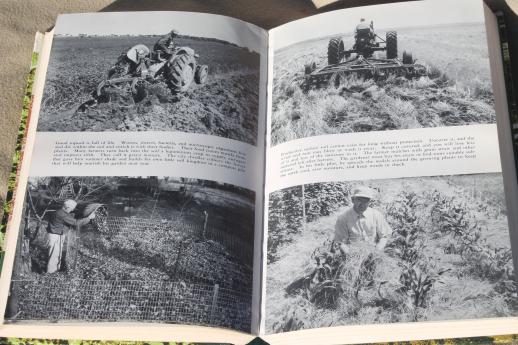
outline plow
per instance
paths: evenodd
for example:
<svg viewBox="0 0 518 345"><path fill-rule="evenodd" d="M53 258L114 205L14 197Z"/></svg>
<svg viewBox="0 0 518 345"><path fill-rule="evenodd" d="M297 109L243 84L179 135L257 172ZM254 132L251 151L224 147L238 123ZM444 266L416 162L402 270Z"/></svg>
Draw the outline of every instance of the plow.
<svg viewBox="0 0 518 345"><path fill-rule="evenodd" d="M156 52L152 52L146 45L138 44L119 56L118 60L109 70L106 78L100 82L92 93L92 97L78 107L78 112L83 112L99 103L106 103L111 101L115 98L127 98L136 104L148 95L149 86L160 83L166 85L172 95L177 95L185 92L194 84L204 84L208 76L208 66L198 63L199 56L191 47L176 47L170 56L162 56Z"/></svg>
<svg viewBox="0 0 518 345"><path fill-rule="evenodd" d="M332 86L338 88L350 76L367 79L382 80L390 76L411 78L418 78L427 74L427 68L423 65L417 63L410 52L403 52L402 57L398 58L397 31L387 31L385 40L374 32L372 21L369 25L364 24L363 18L355 33L355 43L351 49L345 51L345 44L341 38L333 38L328 42L327 59L327 65L319 68L315 61L305 65L304 76L302 87L305 91ZM386 51L386 58L380 58L374 54L380 51Z"/></svg>

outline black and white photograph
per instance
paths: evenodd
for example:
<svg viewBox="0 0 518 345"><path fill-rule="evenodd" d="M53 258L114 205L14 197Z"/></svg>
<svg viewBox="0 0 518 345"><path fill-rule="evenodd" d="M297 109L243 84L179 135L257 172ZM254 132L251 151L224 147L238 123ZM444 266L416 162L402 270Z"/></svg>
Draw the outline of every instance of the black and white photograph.
<svg viewBox="0 0 518 345"><path fill-rule="evenodd" d="M321 135L332 134L495 123L495 115L487 44L481 3L462 1L467 8L464 14L445 23L452 15L443 10L429 12L428 23L418 23L416 18L423 18L412 11L412 6L417 8L420 4L411 5L403 12L376 10L356 11L357 16L348 15L348 20L340 20L340 26L326 23L321 26L335 25L336 31L326 35L284 46L275 50L273 60L273 83L271 133L271 145L274 146L291 140ZM470 7L481 8L471 14Z"/></svg>
<svg viewBox="0 0 518 345"><path fill-rule="evenodd" d="M342 182L315 183L290 187L269 194L266 285L266 333L277 333L313 328L346 325L485 318L517 315L518 308L506 207L501 173L422 177Z"/></svg>
<svg viewBox="0 0 518 345"><path fill-rule="evenodd" d="M158 24L136 22L134 28L129 26L133 19L127 18L126 27L119 28L115 35L92 30L92 26L85 26L83 33L80 28L72 32L58 32L54 38L47 73L38 126L38 131L63 132L88 131L177 131L213 135L240 141L253 145L257 145L260 52L225 40L226 36L216 33L226 28L213 29L214 34L210 35L210 24L202 25L208 36L198 36L189 31L184 16L182 22L172 20L169 28L163 24L155 29ZM135 28L141 28L150 34L139 34ZM199 18L193 17L190 25L194 27Z"/></svg>
<svg viewBox="0 0 518 345"><path fill-rule="evenodd" d="M229 184L206 180L172 177L31 177L28 184L21 224L6 315L6 322L22 322L26 321L63 322L137 321L216 326L249 332L251 327L252 281L255 192Z"/></svg>

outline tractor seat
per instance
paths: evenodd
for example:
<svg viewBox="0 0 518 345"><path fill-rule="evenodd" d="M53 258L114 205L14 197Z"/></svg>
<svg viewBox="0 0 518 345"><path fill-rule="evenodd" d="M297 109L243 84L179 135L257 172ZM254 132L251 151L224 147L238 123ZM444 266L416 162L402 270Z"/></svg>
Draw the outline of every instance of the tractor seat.
<svg viewBox="0 0 518 345"><path fill-rule="evenodd" d="M368 28L362 28L358 29L357 27L356 31L356 36L359 37L370 37L371 33L370 27L366 27Z"/></svg>

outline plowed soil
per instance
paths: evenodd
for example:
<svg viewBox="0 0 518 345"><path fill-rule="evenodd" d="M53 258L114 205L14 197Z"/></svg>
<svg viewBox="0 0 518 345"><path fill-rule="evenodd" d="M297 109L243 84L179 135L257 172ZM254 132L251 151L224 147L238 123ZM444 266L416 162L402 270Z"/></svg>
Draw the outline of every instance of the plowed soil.
<svg viewBox="0 0 518 345"><path fill-rule="evenodd" d="M118 90L110 102L99 104L82 112L77 111L80 105L91 98L91 94L97 84L105 78L106 72L116 61L118 56L134 44L141 43L152 46L157 37L147 36L138 37L57 37L54 42L47 78L38 128L39 131L178 131L214 135L237 140L255 145L257 140L257 130L259 75L259 54L226 42L186 38L177 40L178 45L192 47L200 56L198 63L209 65L209 77L204 85L193 84L187 92L174 96L163 81L146 85L148 95L142 101L134 102L128 92Z"/></svg>

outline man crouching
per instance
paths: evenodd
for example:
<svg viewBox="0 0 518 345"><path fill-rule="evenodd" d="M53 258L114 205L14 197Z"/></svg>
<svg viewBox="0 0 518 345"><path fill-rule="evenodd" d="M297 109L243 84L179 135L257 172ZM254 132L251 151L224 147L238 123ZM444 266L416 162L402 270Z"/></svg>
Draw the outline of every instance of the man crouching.
<svg viewBox="0 0 518 345"><path fill-rule="evenodd" d="M61 269L62 263L63 244L64 245L67 233L69 231L74 227L76 228L88 223L91 219L95 218L95 212L92 212L88 217L77 219L70 213L76 208L77 204L74 200L68 199L63 204L62 208L53 213L50 217L47 227L48 238L47 242L48 250L48 254L47 273L53 273Z"/></svg>
<svg viewBox="0 0 518 345"><path fill-rule="evenodd" d="M383 250L392 231L383 214L377 210L370 207L370 203L375 199L375 191L368 187L364 186L360 186L354 189L351 199L353 206L348 208L345 212L340 215L336 221L334 242L338 244L340 249L343 253L348 253L348 245L362 241L375 245L378 250Z"/></svg>

